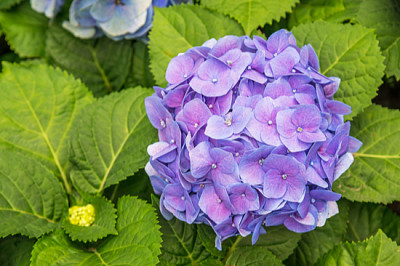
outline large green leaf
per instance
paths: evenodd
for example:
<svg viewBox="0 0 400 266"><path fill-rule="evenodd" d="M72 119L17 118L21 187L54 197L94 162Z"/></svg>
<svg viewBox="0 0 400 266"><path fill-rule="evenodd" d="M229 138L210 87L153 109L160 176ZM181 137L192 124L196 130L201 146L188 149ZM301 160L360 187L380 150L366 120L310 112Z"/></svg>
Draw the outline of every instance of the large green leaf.
<svg viewBox="0 0 400 266"><path fill-rule="evenodd" d="M43 57L45 54L45 46L46 32L48 24L48 19L43 15L38 13L31 9L29 1L26 2L13 8L13 9L5 11L0 11L0 24L8 42L13 50L22 57Z"/></svg>
<svg viewBox="0 0 400 266"><path fill-rule="evenodd" d="M19 233L31 237L38 237L43 234L48 232L59 226L59 222L65 215L67 211L67 200L66 195L61 185L53 173L37 161L31 158L25 156L18 152L2 150L0 153L0 237Z"/></svg>
<svg viewBox="0 0 400 266"><path fill-rule="evenodd" d="M66 74L43 65L33 64L27 64L20 66L5 63L5 71L0 77L1 94L0 105L0 124L4 129L0 134L0 144L20 150L39 159L49 167L65 177L65 171L67 148L67 138L72 121L77 111L92 100L85 87Z"/></svg>
<svg viewBox="0 0 400 266"><path fill-rule="evenodd" d="M296 247L302 235L291 231L287 229L283 226L276 226L274 227L267 227L265 228L267 232L265 235L260 235L260 236L257 242L254 246L257 247L262 248L267 251L271 251L277 258L283 260L287 258L293 251ZM251 242L251 236L247 236L249 237L241 238L240 241L236 245L235 249L240 249L253 246Z"/></svg>
<svg viewBox="0 0 400 266"><path fill-rule="evenodd" d="M99 39L87 41L75 38L68 32L59 26L53 24L49 29L46 42L46 50L47 54L54 63L82 80L96 96L101 96L113 91L120 90L129 74L132 61L132 41L121 41L117 42L105 37Z"/></svg>
<svg viewBox="0 0 400 266"><path fill-rule="evenodd" d="M2 0L0 3L0 9L7 9L23 1L24 0Z"/></svg>
<svg viewBox="0 0 400 266"><path fill-rule="evenodd" d="M114 202L119 198L125 195L136 196L141 199L145 200L150 203L151 201L151 194L153 193L153 189L149 177L144 170L145 169L141 169L133 175L115 185L108 188L104 191L104 195L109 199Z"/></svg>
<svg viewBox="0 0 400 266"><path fill-rule="evenodd" d="M314 230L303 234L301 234L301 239L294 253L289 257L288 262L292 265L312 265L325 253L340 243L345 233L347 220L349 212L348 202L343 200L339 202L339 213L327 220L324 226L318 227Z"/></svg>
<svg viewBox="0 0 400 266"><path fill-rule="evenodd" d="M291 10L298 0L202 0L200 3L209 8L214 9L224 14L231 16L239 21L248 35L259 26L272 23L273 20L279 21L280 18L285 16L286 13L291 11Z"/></svg>
<svg viewBox="0 0 400 266"><path fill-rule="evenodd" d="M161 265L197 265L209 258L210 258L210 254L203 245L199 237L199 233L197 232L195 224L190 225L175 218L169 221L165 220L159 212L159 199L152 195L152 200L154 208L156 208L160 217L159 220L161 227L162 236L163 240L162 244L160 260Z"/></svg>
<svg viewBox="0 0 400 266"><path fill-rule="evenodd" d="M377 234L364 242L354 243L344 243L336 247L327 253L322 259L318 261L317 265L344 265L348 266L355 265L400 265L400 247L396 245L396 243L390 240L380 229Z"/></svg>
<svg viewBox="0 0 400 266"><path fill-rule="evenodd" d="M306 0L297 5L296 7L290 15L289 18L289 28L291 28L302 23L313 22L319 20L323 20L336 23L351 22L355 22L356 18L360 5L363 0Z"/></svg>
<svg viewBox="0 0 400 266"><path fill-rule="evenodd" d="M106 238L98 245L88 248L72 242L64 232L59 230L38 240L34 247L31 260L33 266L62 265L155 265L158 261L157 257L160 253L161 237L157 221L157 217L152 207L141 200L131 197L124 197L119 200L118 205L117 236L110 236Z"/></svg>
<svg viewBox="0 0 400 266"><path fill-rule="evenodd" d="M134 43L133 62L131 68L131 72L127 79L125 87L133 87L138 86L151 87L155 85L154 78L150 70L150 62L148 46L142 42L139 41Z"/></svg>
<svg viewBox="0 0 400 266"><path fill-rule="evenodd" d="M148 156L146 150L147 146L156 140L157 133L148 121L144 105L144 98L152 94L151 90L138 87L133 89L125 90L119 93L114 93L98 100L98 101L87 107L80 115L74 128L75 134L72 141L72 153L71 158L73 165L71 172L71 178L74 184L78 189L88 193L100 193L106 188L123 180L145 166Z"/></svg>
<svg viewBox="0 0 400 266"><path fill-rule="evenodd" d="M325 19L333 15L338 12L345 10L343 0L305 0L298 4L291 14L289 18L289 27L291 28L296 25L303 23L310 22L321 19Z"/></svg>
<svg viewBox="0 0 400 266"><path fill-rule="evenodd" d="M348 229L345 236L346 240L351 241L362 241L368 238L376 233L380 229L389 237L393 240L400 244L400 217L394 213L388 208L384 206L376 204L366 203L359 203L355 202L350 204L351 213L349 211L348 225Z"/></svg>
<svg viewBox="0 0 400 266"><path fill-rule="evenodd" d="M0 145L11 147L38 159L63 179L67 192L71 191L67 181L67 174L69 139L71 127L78 113L84 106L93 101L92 96L84 85L66 73L48 66L35 64L28 65L14 65L8 63L4 65L3 72L0 76L0 127L4 130L0 130Z"/></svg>
<svg viewBox="0 0 400 266"><path fill-rule="evenodd" d="M349 25L333 24L321 21L313 23L304 24L292 29L299 45L311 44L315 50L319 59L321 73L328 76L338 76L341 80L340 87L334 99L344 102L352 107L352 114L347 116L347 120L353 117L371 104L371 100L376 94L377 89L382 82L381 78L383 74L384 67L383 62L384 58L381 54L378 43L372 30L363 27L358 25Z"/></svg>
<svg viewBox="0 0 400 266"><path fill-rule="evenodd" d="M382 52L385 57L385 63L386 67L385 72L387 76L395 76L397 80L400 80L400 2L397 0L383 0L379 1L373 0L363 0L357 15L357 21L363 25L370 28L374 28L382 50Z"/></svg>
<svg viewBox="0 0 400 266"><path fill-rule="evenodd" d="M372 105L354 119L351 130L351 135L355 137L364 143L358 152L353 154L355 158L353 163L349 170L344 173L334 184L334 190L340 193L345 197L353 201L364 201L380 203L388 203L396 200L400 200L400 139L400 112L397 110L391 110L376 105Z"/></svg>
<svg viewBox="0 0 400 266"><path fill-rule="evenodd" d="M118 234L115 228L116 218L116 210L111 202L104 198L98 197L88 197L86 203L90 204L94 207L95 213L94 217L94 221L89 227L72 224L68 219L64 220L63 227L72 240L77 240L85 242L90 241L94 241L102 238L110 234Z"/></svg>
<svg viewBox="0 0 400 266"><path fill-rule="evenodd" d="M267 265L273 266L282 265L284 264L278 259L271 252L260 247L245 247L240 249L236 249L228 259L226 262L226 265L247 266L251 265L253 266L260 265L258 266Z"/></svg>
<svg viewBox="0 0 400 266"><path fill-rule="evenodd" d="M240 36L244 34L242 27L236 21L216 12L197 6L180 5L162 9L156 8L155 13L152 31L150 33L150 42L149 46L150 50L151 70L155 78L156 83L161 86L165 86L167 83L165 79L165 73L169 62L172 58L194 46L200 46L206 41L212 38L217 39L226 35L236 35Z"/></svg>
<svg viewBox="0 0 400 266"><path fill-rule="evenodd" d="M33 239L28 239L27 237L17 236L9 237L0 240L0 261L2 265L13 266L29 266L30 264L31 251L32 251L35 240Z"/></svg>

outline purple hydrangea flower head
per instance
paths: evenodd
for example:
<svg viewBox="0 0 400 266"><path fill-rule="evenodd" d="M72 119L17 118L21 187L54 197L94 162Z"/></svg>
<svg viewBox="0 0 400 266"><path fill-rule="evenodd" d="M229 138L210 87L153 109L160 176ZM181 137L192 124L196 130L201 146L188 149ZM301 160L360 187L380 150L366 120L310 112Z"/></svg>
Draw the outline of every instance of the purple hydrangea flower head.
<svg viewBox="0 0 400 266"><path fill-rule="evenodd" d="M32 9L40 13L42 13L46 15L46 17L50 18L54 18L56 14L60 11L61 8L64 4L65 0L30 0Z"/></svg>
<svg viewBox="0 0 400 266"><path fill-rule="evenodd" d="M162 0L73 0L73 1L70 8L69 21L63 22L63 27L68 30L77 37L85 39L93 38L101 36L105 34L109 37L114 40L144 38L152 25L154 11L154 7L164 7L175 4L186 3L192 3L192 1ZM57 0L41 0L44 2L55 1Z"/></svg>
<svg viewBox="0 0 400 266"><path fill-rule="evenodd" d="M334 99L334 94L339 90L340 78L326 77L320 73L317 55L310 44L299 49L292 34L284 29L270 35L268 41L256 36L252 39L248 37L226 36L218 40L212 39L198 47L194 47L172 59L166 71L167 88L155 87L155 93L145 100L149 121L158 130L159 141L147 147L150 159L145 169L150 178L155 193L160 195L160 211L166 219L176 218L189 223L205 223L212 227L216 234L216 247L220 249L222 241L236 235L251 236L254 244L261 234L268 233L268 226L283 225L294 232L306 232L325 224L326 220L339 212L336 202L340 199L340 195L332 191L332 185L353 163L352 153L356 152L362 144L350 135L350 122L345 122L345 115L351 112L350 107Z"/></svg>

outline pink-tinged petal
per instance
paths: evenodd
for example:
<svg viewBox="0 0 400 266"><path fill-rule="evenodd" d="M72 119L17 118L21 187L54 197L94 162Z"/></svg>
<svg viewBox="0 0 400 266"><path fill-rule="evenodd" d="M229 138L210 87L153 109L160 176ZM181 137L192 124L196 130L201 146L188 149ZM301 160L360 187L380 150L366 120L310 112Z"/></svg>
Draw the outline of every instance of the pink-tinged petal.
<svg viewBox="0 0 400 266"><path fill-rule="evenodd" d="M297 139L296 132L297 128L292 122L292 117L295 111L296 110L290 109L286 110L278 111L276 119L277 129L280 135L285 138L290 138L296 136L296 140Z"/></svg>
<svg viewBox="0 0 400 266"><path fill-rule="evenodd" d="M298 53L295 48L289 47L279 54L273 59L269 62L273 74L275 78L286 75L293 73L291 72L293 68L299 61L300 57Z"/></svg>
<svg viewBox="0 0 400 266"><path fill-rule="evenodd" d="M297 134L298 138L300 141L308 143L321 142L326 140L326 138L323 132L319 130L315 131L317 132L311 132L303 131Z"/></svg>
<svg viewBox="0 0 400 266"><path fill-rule="evenodd" d="M289 44L289 38L288 40L289 34L288 36L288 31L282 29L272 34L271 35L268 39L267 42L267 47L270 52L273 53L277 52L278 53L282 52Z"/></svg>
<svg viewBox="0 0 400 266"><path fill-rule="evenodd" d="M287 183L282 178L282 176L279 171L275 170L268 170L264 177L263 192L264 196L268 197L269 198L281 198L286 194L287 190Z"/></svg>
<svg viewBox="0 0 400 266"><path fill-rule="evenodd" d="M243 78L246 78L261 84L264 84L268 80L266 76L265 76L263 72L261 73L255 70L249 69L251 70L245 70L245 71L242 75Z"/></svg>
<svg viewBox="0 0 400 266"><path fill-rule="evenodd" d="M237 134L243 131L247 124L251 116L252 111L251 108L241 107L234 109L232 113L232 125L231 125L234 134Z"/></svg>
<svg viewBox="0 0 400 266"><path fill-rule="evenodd" d="M189 84L193 90L208 97L216 97L224 95L230 91L234 84L234 81L231 77L231 69L223 63L216 59L211 58L206 61L202 63L198 70L197 75L191 80Z"/></svg>
<svg viewBox="0 0 400 266"><path fill-rule="evenodd" d="M229 112L230 108L231 110L232 102L232 91L230 91L225 95L217 98L215 102L218 104L219 108L219 115L224 115Z"/></svg>
<svg viewBox="0 0 400 266"><path fill-rule="evenodd" d="M274 100L274 102L275 106L282 107L288 107L297 105L297 102L294 96L282 96ZM285 108L280 108L283 109Z"/></svg>
<svg viewBox="0 0 400 266"><path fill-rule="evenodd" d="M274 146L278 146L282 145L282 143L280 139L280 137L275 124L270 124L272 125L266 124L268 125L264 125L264 127L262 130L261 134L261 138L262 142L266 143L266 144Z"/></svg>
<svg viewBox="0 0 400 266"><path fill-rule="evenodd" d="M240 37L228 35L219 39L213 48L211 49L210 54L217 57L220 57L229 51L234 49L241 48L242 43L242 39Z"/></svg>
<svg viewBox="0 0 400 266"><path fill-rule="evenodd" d="M233 134L233 128L232 126L228 126L225 121L221 116L218 116L214 115L208 120L205 132L206 135L212 138L217 139L225 139L229 137Z"/></svg>
<svg viewBox="0 0 400 266"><path fill-rule="evenodd" d="M304 130L308 131L309 132L313 132L320 128L319 127L321 123L321 115L319 109L314 105L304 105L296 109L292 116L291 122L297 127L301 127L303 131Z"/></svg>
<svg viewBox="0 0 400 266"><path fill-rule="evenodd" d="M306 187L306 182L301 175L296 177L288 177L287 182L287 191L283 198L285 200L293 202L298 202L300 203L303 199L305 195Z"/></svg>
<svg viewBox="0 0 400 266"><path fill-rule="evenodd" d="M306 105L315 104L315 100L314 99L311 95L304 93L297 93L296 92L295 97L299 104Z"/></svg>
<svg viewBox="0 0 400 266"><path fill-rule="evenodd" d="M180 184L170 184L165 187L164 192L163 191L165 201L175 209L179 211L185 211L185 203L184 190Z"/></svg>
<svg viewBox="0 0 400 266"><path fill-rule="evenodd" d="M266 97L264 98L263 98L259 101L258 102L254 109L254 117L260 122L264 124L268 124L269 121L272 121L275 125L275 117L273 117L273 113L275 106L274 107L274 102L270 97Z"/></svg>
<svg viewBox="0 0 400 266"><path fill-rule="evenodd" d="M217 224L222 222L228 218L231 214L231 212L226 207L223 202L218 196L215 191L213 186L209 185L207 185L204 190L201 196L199 201L199 205L200 209L212 219Z"/></svg>
<svg viewBox="0 0 400 266"><path fill-rule="evenodd" d="M289 138L286 138L282 136L280 138L282 142L290 151L291 152L298 152L307 150L311 145L312 144L303 142L298 139L297 134L296 134Z"/></svg>
<svg viewBox="0 0 400 266"><path fill-rule="evenodd" d="M251 114L250 117L249 121L246 126L247 129L250 133L252 137L256 140L261 142L261 133L265 125L259 122L254 116L254 114Z"/></svg>
<svg viewBox="0 0 400 266"><path fill-rule="evenodd" d="M183 81L189 77L192 73L193 67L194 67L194 63L193 59L189 56L185 54L183 54L171 59L171 60L166 71L166 79L170 84L174 84L179 83Z"/></svg>
<svg viewBox="0 0 400 266"><path fill-rule="evenodd" d="M231 153L223 150L219 148L214 148L210 150L210 155L212 159L215 163L217 167L216 169L220 170L224 173L229 174L234 173L237 169L237 164Z"/></svg>
<svg viewBox="0 0 400 266"><path fill-rule="evenodd" d="M201 142L201 143L197 145L194 149L189 152L190 158L190 165L192 176L195 178L200 178L205 176L209 171L213 162L211 159L210 154L211 144L208 142Z"/></svg>
<svg viewBox="0 0 400 266"><path fill-rule="evenodd" d="M324 104L327 110L331 111L330 112L335 114L346 115L351 113L351 108L350 106L339 101L331 100L326 100L325 104Z"/></svg>
<svg viewBox="0 0 400 266"><path fill-rule="evenodd" d="M289 96L293 95L292 89L289 83L289 82L282 78L277 79L277 80L267 84L264 92L264 96L268 96L274 99L275 99L281 96Z"/></svg>

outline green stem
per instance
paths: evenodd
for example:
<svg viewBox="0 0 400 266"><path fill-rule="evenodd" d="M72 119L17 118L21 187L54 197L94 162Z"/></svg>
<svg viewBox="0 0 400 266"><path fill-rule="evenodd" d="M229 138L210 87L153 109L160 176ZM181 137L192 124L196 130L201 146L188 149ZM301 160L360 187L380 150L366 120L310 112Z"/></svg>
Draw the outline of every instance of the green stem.
<svg viewBox="0 0 400 266"><path fill-rule="evenodd" d="M241 240L243 237L239 235L236 239L235 241L228 251L224 259L223 258L223 263L225 266L226 262L235 250L237 245Z"/></svg>

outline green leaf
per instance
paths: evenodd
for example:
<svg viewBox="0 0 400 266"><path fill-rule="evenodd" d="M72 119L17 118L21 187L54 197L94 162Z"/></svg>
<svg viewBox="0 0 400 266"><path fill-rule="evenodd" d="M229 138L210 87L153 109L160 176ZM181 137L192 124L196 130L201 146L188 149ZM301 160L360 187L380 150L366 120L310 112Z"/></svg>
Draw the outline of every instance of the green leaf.
<svg viewBox="0 0 400 266"><path fill-rule="evenodd" d="M68 158L69 138L71 127L78 113L84 106L94 100L84 85L66 73L48 66L36 64L15 65L3 62L3 72L0 76L0 127L4 129L0 131L0 146L7 146L20 151L39 160L58 175L60 175L68 193L71 189L68 184L67 178Z"/></svg>
<svg viewBox="0 0 400 266"><path fill-rule="evenodd" d="M273 20L279 21L280 18L285 16L286 13L291 11L295 4L300 1L296 0L202 0L201 4L211 9L214 9L224 14L231 16L240 22L243 27L246 34L248 35L259 26L262 26L266 24L271 24Z"/></svg>
<svg viewBox="0 0 400 266"><path fill-rule="evenodd" d="M30 264L31 251L32 251L35 240L20 236L12 236L14 237L9 237L0 240L0 261L2 265L13 266L29 266Z"/></svg>
<svg viewBox="0 0 400 266"><path fill-rule="evenodd" d="M215 243L216 235L214 230L209 225L203 224L199 224L198 226L197 224L197 229L198 235L203 245L212 256L216 257L221 259L225 257L228 252L230 247L234 244L235 240L236 239L232 237L227 239L222 242L222 251L220 251L215 247Z"/></svg>
<svg viewBox="0 0 400 266"><path fill-rule="evenodd" d="M314 230L306 233L301 234L301 239L294 253L289 257L288 262L292 265L312 265L325 253L340 243L345 233L347 220L349 212L348 202L341 200L339 203L339 213L327 220L324 226L318 227Z"/></svg>
<svg viewBox="0 0 400 266"><path fill-rule="evenodd" d="M151 66L151 70L155 78L156 83L161 86L165 86L167 83L165 79L165 73L170 60L174 57L194 46L200 46L206 41L212 38L217 39L226 35L236 35L240 36L244 34L242 27L237 22L230 18L218 13L199 6L180 5L167 8L156 8L154 18L153 27L150 33L150 45L149 43Z"/></svg>
<svg viewBox="0 0 400 266"><path fill-rule="evenodd" d="M190 225L175 218L169 221L165 220L159 212L159 199L152 195L152 199L153 205L157 210L161 227L162 236L163 240L161 249L162 253L160 257L159 257L161 265L197 265L209 258L210 255L202 244L194 223Z"/></svg>
<svg viewBox="0 0 400 266"><path fill-rule="evenodd" d="M228 259L226 265L246 266L251 265L258 265L260 266L265 265L269 265L273 266L278 265L284 265L280 260L275 257L271 252L260 247L245 247L240 249L236 249Z"/></svg>
<svg viewBox="0 0 400 266"><path fill-rule="evenodd" d="M59 26L53 24L49 29L46 42L46 51L48 56L52 62L71 73L82 80L93 92L95 96L102 96L110 92L120 90L129 74L132 61L132 41L113 41L106 37L93 40L81 40L72 36L71 34Z"/></svg>
<svg viewBox="0 0 400 266"><path fill-rule="evenodd" d="M391 241L380 229L377 234L364 242L354 243L344 243L336 247L327 253L316 265L344 265L348 266L353 265L400 265L400 247L395 244L397 243Z"/></svg>
<svg viewBox="0 0 400 266"><path fill-rule="evenodd" d="M153 76L150 70L150 62L148 46L142 42L138 41L134 43L133 61L131 69L131 75L129 75L125 86L128 87L142 86L147 87L154 87L155 83Z"/></svg>
<svg viewBox="0 0 400 266"><path fill-rule="evenodd" d="M254 246L262 248L267 251L271 251L278 259L283 260L287 258L293 251L296 247L302 235L291 231L287 229L283 226L275 226L273 227L267 227L265 228L267 232L265 235L260 235L260 236L257 242ZM246 237L241 239L236 245L236 249L241 249L247 247L252 247L251 236Z"/></svg>
<svg viewBox="0 0 400 266"><path fill-rule="evenodd" d="M373 235L380 229L389 237L393 240L400 244L400 217L394 213L388 208L384 206L376 204L366 203L359 203L355 202L350 204L351 213L349 211L348 224L348 229L344 238L349 241L362 241Z"/></svg>
<svg viewBox="0 0 400 266"><path fill-rule="evenodd" d="M74 126L75 135L72 141L72 153L71 158L73 165L71 172L71 178L74 184L78 189L88 193L100 193L106 188L123 180L128 176L132 175L141 168L143 168L148 160L148 156L146 150L148 145L156 140L157 132L148 121L144 105L144 98L152 94L151 90L138 87L133 89L125 90L119 93L114 93L98 100L98 101L87 107L80 115L75 128Z"/></svg>
<svg viewBox="0 0 400 266"><path fill-rule="evenodd" d="M330 22L341 23L346 22L355 23L356 19L357 13L363 0L343 0L344 10L338 12L326 18L325 19L325 20Z"/></svg>
<svg viewBox="0 0 400 266"><path fill-rule="evenodd" d="M110 234L114 234L114 235L118 233L115 228L116 218L116 210L111 202L104 198L96 197L89 197L89 199L86 203L92 204L95 210L95 220L92 225L88 227L75 225L71 224L68 219L65 219L63 223L63 227L72 240L77 240L85 242L90 241L94 241L102 238Z"/></svg>
<svg viewBox="0 0 400 266"><path fill-rule="evenodd" d="M358 152L353 154L355 158L352 165L334 184L334 190L352 201L364 201L380 203L388 203L396 200L400 200L400 132L399 128L400 118L400 112L397 110L390 110L377 105L372 105L354 119L352 125L350 134L364 143Z"/></svg>
<svg viewBox="0 0 400 266"><path fill-rule="evenodd" d="M305 0L298 4L291 14L289 20L289 27L291 28L296 25L304 23L311 22L321 19L325 19L329 17L338 12L345 10L343 0Z"/></svg>
<svg viewBox="0 0 400 266"><path fill-rule="evenodd" d="M8 9L17 4L22 2L23 1L25 0L2 0L0 3L0 9Z"/></svg>
<svg viewBox="0 0 400 266"><path fill-rule="evenodd" d="M360 6L357 16L357 21L362 25L370 28L374 28L383 54L385 57L385 63L386 67L385 72L388 77L394 75L398 81L400 78L400 2L396 0L383 0L379 1L371 0L364 0Z"/></svg>
<svg viewBox="0 0 400 266"><path fill-rule="evenodd" d="M345 117L351 119L365 108L371 104L371 100L376 94L377 89L382 82L381 78L383 74L384 67L383 62L384 58L381 54L378 43L372 30L363 27L358 25L351 25L333 24L321 21L316 21L318 22L300 25L292 30L295 36L299 45L311 43L317 54L320 64L320 72L327 76L335 76L341 79L340 87L334 98L347 104L352 107L352 114Z"/></svg>
<svg viewBox="0 0 400 266"><path fill-rule="evenodd" d="M13 50L22 57L43 57L45 54L45 46L46 32L48 25L48 19L43 15L32 10L28 0L24 3L17 6L10 10L0 12L0 24L8 42Z"/></svg>
<svg viewBox="0 0 400 266"><path fill-rule="evenodd" d="M143 169L141 169L133 175L115 185L110 187L105 190L104 195L112 201L117 201L117 199L125 195L137 196L141 199L145 200L151 204L151 194L153 193L153 189L149 177Z"/></svg>
<svg viewBox="0 0 400 266"><path fill-rule="evenodd" d="M67 200L66 195L61 185L54 175L45 167L37 161L31 158L25 156L18 152L13 151L1 150L0 153L0 238L12 234L19 234L31 237L37 237L54 229L59 226L59 222L66 213L67 209Z"/></svg>
<svg viewBox="0 0 400 266"><path fill-rule="evenodd" d="M98 245L88 248L77 243L73 243L63 231L59 230L38 240L34 247L31 260L33 266L60 265L143 265L154 265L158 263L157 257L160 253L161 237L159 230L160 226L157 223L157 217L152 207L141 200L131 197L122 197L118 203L117 236L110 236L106 238Z"/></svg>

